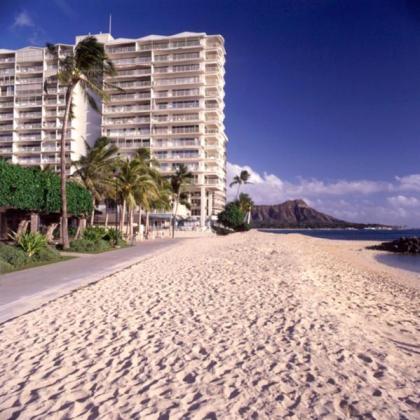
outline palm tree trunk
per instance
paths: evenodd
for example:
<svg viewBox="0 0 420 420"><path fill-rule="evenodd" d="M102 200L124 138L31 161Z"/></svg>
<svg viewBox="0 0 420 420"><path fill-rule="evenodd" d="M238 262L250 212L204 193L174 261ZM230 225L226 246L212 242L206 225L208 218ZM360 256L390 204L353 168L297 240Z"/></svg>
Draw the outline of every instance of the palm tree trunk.
<svg viewBox="0 0 420 420"><path fill-rule="evenodd" d="M75 86L71 85L67 88L66 97L66 107L64 116L61 136L60 153L60 171L61 193L61 221L60 225L61 233L61 237L63 249L68 249L70 245L69 241L68 230L68 216L67 207L66 184L66 155L65 153L66 135L72 100L72 93Z"/></svg>
<svg viewBox="0 0 420 420"><path fill-rule="evenodd" d="M125 223L126 203L126 202L124 199L121 207L120 222L120 230L123 235Z"/></svg>
<svg viewBox="0 0 420 420"><path fill-rule="evenodd" d="M145 229L148 240L149 238L149 234L150 218L150 212L148 211L146 211L146 218Z"/></svg>
<svg viewBox="0 0 420 420"><path fill-rule="evenodd" d="M251 218L251 210L248 210L247 215L247 224L250 224Z"/></svg>
<svg viewBox="0 0 420 420"><path fill-rule="evenodd" d="M142 209L141 205L140 207L139 205L139 209L138 224L138 229L140 242L143 238L143 234L141 228Z"/></svg>
<svg viewBox="0 0 420 420"><path fill-rule="evenodd" d="M108 206L109 205L105 204L105 220L104 222L105 228L108 228L109 218Z"/></svg>
<svg viewBox="0 0 420 420"><path fill-rule="evenodd" d="M177 194L177 196L176 201L174 205L174 209L172 219L172 238L176 237L175 236L175 223L178 209L178 205L180 197L179 198L180 194Z"/></svg>
<svg viewBox="0 0 420 420"><path fill-rule="evenodd" d="M90 218L90 224L92 227L94 223L95 209L95 202L93 199L93 204L92 202L93 207Z"/></svg>
<svg viewBox="0 0 420 420"><path fill-rule="evenodd" d="M238 182L237 195L236 199L238 200L239 198L240 186L242 185L239 183Z"/></svg>
<svg viewBox="0 0 420 420"><path fill-rule="evenodd" d="M128 229L128 236L130 240L130 242L133 238L133 232L134 214L134 209L130 208L129 211Z"/></svg>

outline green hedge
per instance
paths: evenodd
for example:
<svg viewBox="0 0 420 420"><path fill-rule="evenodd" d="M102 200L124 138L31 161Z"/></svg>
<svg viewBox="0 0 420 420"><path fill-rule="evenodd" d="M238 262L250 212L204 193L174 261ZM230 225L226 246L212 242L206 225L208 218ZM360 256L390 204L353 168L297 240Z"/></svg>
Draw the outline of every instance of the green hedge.
<svg viewBox="0 0 420 420"><path fill-rule="evenodd" d="M0 207L11 207L22 210L36 211L42 213L59 213L61 204L60 191L60 179L57 174L50 172L43 172L39 169L35 168L26 168L12 164L0 159ZM82 186L72 181L67 181L67 190L68 212L72 215L77 216L90 214L92 210L92 198L90 193Z"/></svg>

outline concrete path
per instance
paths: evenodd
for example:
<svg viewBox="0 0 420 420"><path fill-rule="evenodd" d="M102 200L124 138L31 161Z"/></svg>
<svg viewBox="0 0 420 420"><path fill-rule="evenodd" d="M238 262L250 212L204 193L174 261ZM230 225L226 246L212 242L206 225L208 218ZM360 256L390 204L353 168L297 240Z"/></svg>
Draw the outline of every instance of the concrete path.
<svg viewBox="0 0 420 420"><path fill-rule="evenodd" d="M76 289L97 281L132 265L164 249L179 243L183 239L161 239L152 241L140 243L136 246L98 254L94 254L61 262L6 274L0 276L0 324L39 307L53 299L64 295Z"/></svg>

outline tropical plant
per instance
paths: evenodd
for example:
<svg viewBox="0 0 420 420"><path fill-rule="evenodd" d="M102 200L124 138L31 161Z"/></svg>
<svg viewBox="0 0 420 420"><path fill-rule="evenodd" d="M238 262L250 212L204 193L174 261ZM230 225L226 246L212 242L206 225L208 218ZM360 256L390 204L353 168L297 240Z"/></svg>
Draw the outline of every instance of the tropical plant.
<svg viewBox="0 0 420 420"><path fill-rule="evenodd" d="M40 233L36 232L28 232L30 233L25 233L19 236L15 234L10 235L16 242L17 246L30 258L39 253L43 248L47 247L47 240L45 236Z"/></svg>
<svg viewBox="0 0 420 420"><path fill-rule="evenodd" d="M98 226L88 226L83 233L83 239L94 241L96 241L104 238L108 231L106 228Z"/></svg>
<svg viewBox="0 0 420 420"><path fill-rule="evenodd" d="M121 198L122 203L122 207L120 223L120 228L122 231L125 224L125 214L127 210L129 217L127 227L127 235L130 240L133 236L133 229L134 219L133 221L134 209L142 198L142 191L152 190L156 187L155 183L149 172L149 168L144 165L144 163L137 159L130 160L128 158L119 162L119 170L116 176L116 181L118 192Z"/></svg>
<svg viewBox="0 0 420 420"><path fill-rule="evenodd" d="M238 201L234 201L227 204L224 210L218 214L218 222L224 226L233 230L234 231L242 231L249 230L249 225L245 221L246 216L246 212L241 208Z"/></svg>
<svg viewBox="0 0 420 420"><path fill-rule="evenodd" d="M107 85L104 81L104 76L114 76L116 72L113 64L106 54L103 44L99 43L96 38L92 36L88 36L79 42L71 54L66 54L64 58L59 56L59 48L57 45L47 44L48 53L57 60L58 66L57 78L60 85L66 88L65 99L66 103L61 132L60 151L61 206L61 235L62 245L64 249L69 248L68 225L67 199L66 190L66 138L69 120L71 117L73 94L77 86L82 91L91 107L95 110L99 112L98 104L96 103L95 96L104 100L108 99L104 89ZM47 90L48 84L52 80L54 76L45 79L45 90Z"/></svg>
<svg viewBox="0 0 420 420"><path fill-rule="evenodd" d="M184 205L188 208L190 208L190 204L188 201L188 196L184 190L185 186L191 183L193 179L193 175L185 164L179 164L176 171L174 175L171 176L170 181L172 192L172 203L173 207L172 218L172 239L175 235L175 220L177 215L178 209L179 204Z"/></svg>
<svg viewBox="0 0 420 420"><path fill-rule="evenodd" d="M239 175L234 176L233 180L230 184L230 188L237 184L237 193L236 197L238 200L241 186L247 184L251 184L251 182L249 182L250 177L251 177L250 173L246 170L242 170Z"/></svg>
<svg viewBox="0 0 420 420"><path fill-rule="evenodd" d="M35 168L27 168L12 164L0 159L0 207L11 207L17 209L49 214L59 212L61 204L60 195L60 178L56 173L41 171ZM68 209L71 214L75 216L82 216L90 213L92 208L92 199L91 195L84 187L73 181L68 181L66 190L67 196Z"/></svg>
<svg viewBox="0 0 420 420"><path fill-rule="evenodd" d="M248 225L249 224L251 220L251 214L252 208L254 204L253 201L249 195L245 193L241 193L238 200L237 201L240 208L245 214L245 221Z"/></svg>
<svg viewBox="0 0 420 420"><path fill-rule="evenodd" d="M112 194L113 190L112 185L112 171L115 165L118 148L106 137L99 137L93 146L86 144L87 151L86 155L82 156L78 161L72 162L76 169L73 175L80 182L92 193L92 205L93 209L91 215L91 225L93 224L94 208L99 202L103 201Z"/></svg>

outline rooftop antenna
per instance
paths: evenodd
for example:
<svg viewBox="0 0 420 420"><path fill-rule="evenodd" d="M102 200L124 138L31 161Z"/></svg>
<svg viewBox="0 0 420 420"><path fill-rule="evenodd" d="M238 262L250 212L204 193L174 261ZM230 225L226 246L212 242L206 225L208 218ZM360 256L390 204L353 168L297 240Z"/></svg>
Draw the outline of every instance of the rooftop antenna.
<svg viewBox="0 0 420 420"><path fill-rule="evenodd" d="M112 14L110 14L109 17L109 34L111 34L112 20Z"/></svg>

